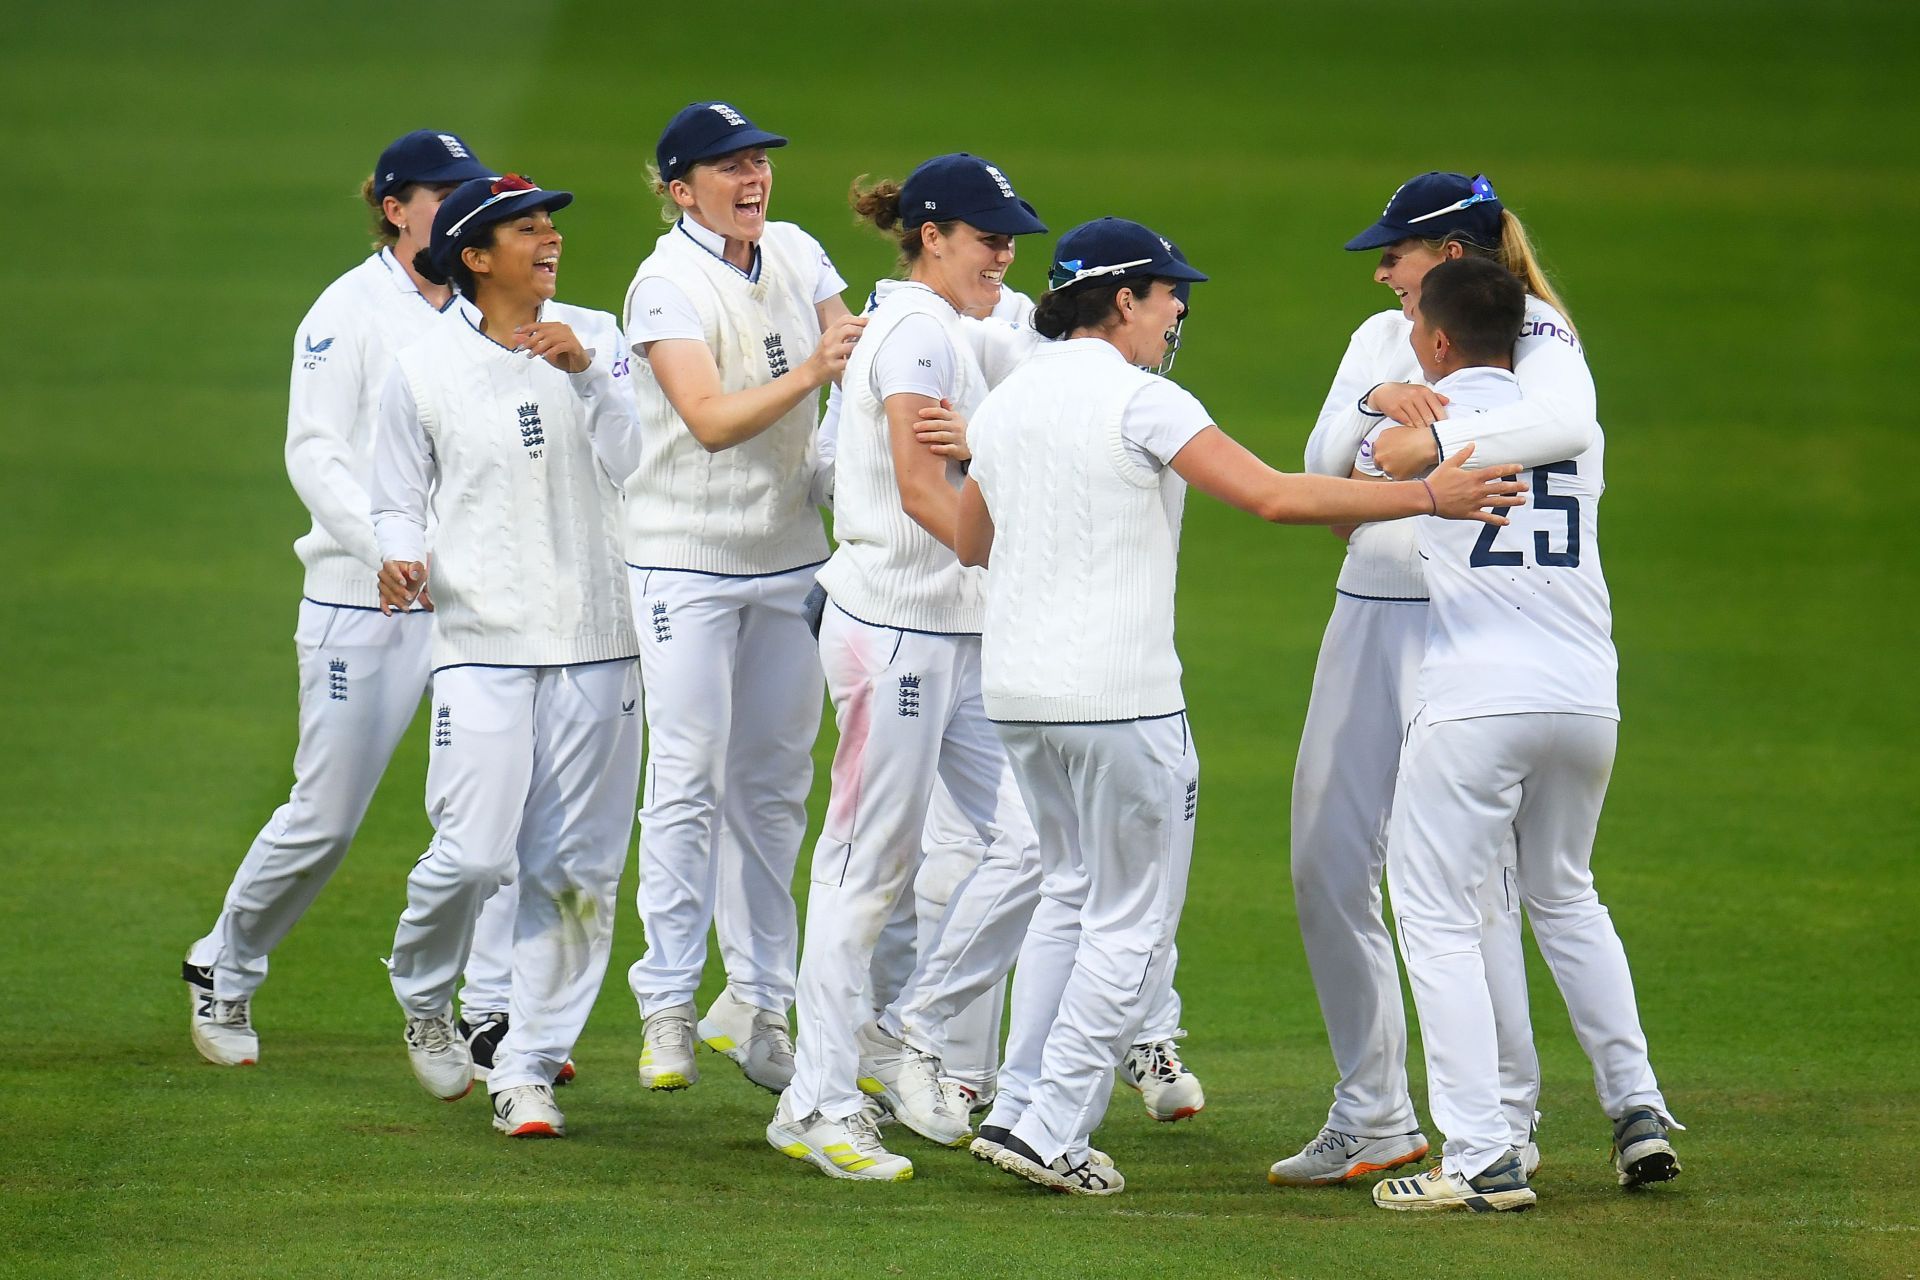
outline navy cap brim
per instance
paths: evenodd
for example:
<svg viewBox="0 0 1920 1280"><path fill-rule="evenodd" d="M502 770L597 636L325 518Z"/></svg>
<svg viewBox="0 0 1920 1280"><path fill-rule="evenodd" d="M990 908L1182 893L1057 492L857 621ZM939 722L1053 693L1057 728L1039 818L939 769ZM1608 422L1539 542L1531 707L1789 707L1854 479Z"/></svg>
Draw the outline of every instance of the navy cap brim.
<svg viewBox="0 0 1920 1280"><path fill-rule="evenodd" d="M1011 202L1001 202L987 209L971 213L954 214L951 219L960 221L979 230L1000 234L1016 235L1045 233L1048 229L1028 202L1017 198Z"/></svg>
<svg viewBox="0 0 1920 1280"><path fill-rule="evenodd" d="M451 159L446 163L426 172L398 178L389 187L396 187L405 183L426 184L457 184L476 178L496 178L500 176L477 161L470 159Z"/></svg>
<svg viewBox="0 0 1920 1280"><path fill-rule="evenodd" d="M693 164L756 147L771 149L783 147L789 144L788 138L757 128L750 128L735 131L716 141L710 148L684 158L678 168L682 174Z"/></svg>
<svg viewBox="0 0 1920 1280"><path fill-rule="evenodd" d="M1187 264L1176 261L1172 261L1162 266L1156 266L1150 269L1150 274L1156 278L1198 283L1207 281L1211 277Z"/></svg>
<svg viewBox="0 0 1920 1280"><path fill-rule="evenodd" d="M1344 247L1346 251L1363 251L1380 248L1414 237L1416 233L1410 228L1384 222L1378 222L1347 242Z"/></svg>

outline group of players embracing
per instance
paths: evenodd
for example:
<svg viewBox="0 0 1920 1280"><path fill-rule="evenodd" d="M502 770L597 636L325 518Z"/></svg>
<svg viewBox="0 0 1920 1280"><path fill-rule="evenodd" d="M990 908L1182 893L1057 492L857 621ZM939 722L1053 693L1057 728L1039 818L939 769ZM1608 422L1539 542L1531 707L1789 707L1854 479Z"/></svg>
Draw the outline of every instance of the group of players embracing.
<svg viewBox="0 0 1920 1280"><path fill-rule="evenodd" d="M258 1060L250 1006L272 952L339 865L422 695L430 697L429 848L412 869L389 963L415 1077L452 1101L485 1080L497 1129L516 1138L565 1134L555 1096L604 975L637 791L644 954L628 974L644 1025L640 1083L660 1091L697 1083L696 1039L780 1097L765 1134L773 1148L837 1178L903 1181L914 1165L882 1144L883 1121L1057 1191L1110 1196L1126 1180L1091 1140L1118 1076L1160 1121L1195 1115L1205 1098L1180 1056L1175 940L1193 847L1200 774L1174 646L1174 576L1187 485L1271 522L1333 526L1349 543L1295 773L1292 859L1300 920L1341 1078L1325 1129L1269 1175L1285 1185L1344 1184L1427 1156L1406 1083L1406 1030L1379 884L1385 870L1422 1027L1443 1158L1424 1174L1374 1184L1383 1208L1503 1210L1531 1205L1537 1081L1518 932L1522 902L1592 1060L1625 1185L1678 1172L1620 944L1587 870L1618 721L1608 606L1595 537L1603 445L1579 341L1488 180L1434 172L1407 182L1350 250L1372 250L1401 304L1358 329L1308 445L1308 474L1281 474L1234 441L1168 372L1200 272L1170 240L1133 220L1102 216L1059 236L1038 304L1003 284L1018 238L1048 230L1002 169L966 152L930 158L901 181L855 182L853 209L899 248L899 267L853 315L829 255L798 226L767 220L777 136L722 101L682 109L660 134L653 177L670 225L637 270L620 318L555 301L567 192L491 171L456 134L420 130L394 141L363 188L382 246L323 293L296 335L286 457L313 520L298 627L302 720L293 792L252 844L213 928L187 955L194 1045L216 1064ZM812 859L803 948L792 889L825 687L839 728L825 819ZM702 1014L694 1004L713 927L728 982Z"/></svg>

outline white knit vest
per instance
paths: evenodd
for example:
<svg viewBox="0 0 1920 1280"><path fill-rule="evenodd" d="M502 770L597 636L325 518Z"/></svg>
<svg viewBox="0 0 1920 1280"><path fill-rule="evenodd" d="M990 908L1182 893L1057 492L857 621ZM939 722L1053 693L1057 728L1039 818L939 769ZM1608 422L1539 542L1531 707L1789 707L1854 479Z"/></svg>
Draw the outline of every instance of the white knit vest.
<svg viewBox="0 0 1920 1280"><path fill-rule="evenodd" d="M632 379L640 418L641 464L627 482L626 559L636 566L752 576L785 571L826 559L828 545L818 510L808 498L818 401L811 393L766 430L743 444L709 453L677 415L645 359L635 359ZM806 361L819 345L820 329L811 290L818 274L809 239L790 223L769 223L760 244L760 279L751 282L676 226L660 238L653 253L640 265L627 297L646 278L667 278L692 300L727 393L762 385Z"/></svg>
<svg viewBox="0 0 1920 1280"><path fill-rule="evenodd" d="M637 656L619 550L619 491L604 474L589 443L581 403L567 375L545 361L516 354L478 332L464 317L452 317L423 340L396 355L436 458L430 510L437 523L429 582L435 605L433 665L555 666ZM567 322L600 362L624 358L612 315L549 302L540 318Z"/></svg>
<svg viewBox="0 0 1920 1280"><path fill-rule="evenodd" d="M873 358L890 332L909 314L930 314L948 330L957 382L948 394L956 410L969 420L986 393L986 382L970 345L958 334L963 319L930 288L901 284L880 297L842 378L842 405L835 466L834 514L837 549L817 576L835 604L864 622L912 630L953 634L977 634L982 630L984 571L962 566L954 554L904 512L893 464L885 408L871 386ZM958 484L958 468L949 467L951 480Z"/></svg>
<svg viewBox="0 0 1920 1280"><path fill-rule="evenodd" d="M1168 715L1185 709L1174 636L1175 573L1185 483L1169 469L1154 472L1127 451L1121 422L1128 403L1154 376L1130 365L1110 343L1085 339L1044 345L986 399L975 417L972 475L986 499L995 525L982 652L982 692L987 715L1001 721L1104 722Z"/></svg>

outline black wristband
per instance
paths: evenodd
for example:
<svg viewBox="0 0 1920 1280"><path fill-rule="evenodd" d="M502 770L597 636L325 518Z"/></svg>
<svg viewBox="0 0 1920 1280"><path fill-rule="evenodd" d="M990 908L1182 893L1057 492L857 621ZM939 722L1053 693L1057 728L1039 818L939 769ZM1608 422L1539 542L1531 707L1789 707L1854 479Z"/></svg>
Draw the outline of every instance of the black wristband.
<svg viewBox="0 0 1920 1280"><path fill-rule="evenodd" d="M1438 430L1436 425L1430 424L1429 428L1434 440L1436 451L1436 465L1444 459L1444 450Z"/></svg>
<svg viewBox="0 0 1920 1280"><path fill-rule="evenodd" d="M1385 384L1384 382L1373 386L1359 398L1356 405L1358 412L1367 417L1376 419L1385 417L1385 414L1371 410L1368 404L1372 392Z"/></svg>

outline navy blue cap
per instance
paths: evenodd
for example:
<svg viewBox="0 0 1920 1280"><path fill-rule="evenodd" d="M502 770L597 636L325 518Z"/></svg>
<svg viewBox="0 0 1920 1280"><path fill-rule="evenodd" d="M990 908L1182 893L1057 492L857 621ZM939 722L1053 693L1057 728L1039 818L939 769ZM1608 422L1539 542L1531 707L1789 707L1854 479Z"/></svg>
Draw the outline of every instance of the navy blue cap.
<svg viewBox="0 0 1920 1280"><path fill-rule="evenodd" d="M416 130L397 139L382 152L373 173L373 195L382 198L398 188L411 183L444 184L497 176L479 161L458 135L434 130Z"/></svg>
<svg viewBox="0 0 1920 1280"><path fill-rule="evenodd" d="M939 156L922 163L906 179L899 196L903 224L910 229L929 222L961 221L981 231L1014 235L1046 232L1047 228L1027 201L1019 197L1001 170L985 160L964 152Z"/></svg>
<svg viewBox="0 0 1920 1280"><path fill-rule="evenodd" d="M656 162L662 181L669 182L682 177L697 162L752 147L775 148L788 145L788 138L760 129L730 104L718 101L691 103L673 117L662 132L656 148Z"/></svg>
<svg viewBox="0 0 1920 1280"><path fill-rule="evenodd" d="M1190 265L1171 242L1140 223L1110 216L1081 224L1064 234L1056 247L1049 275L1050 288L1060 290L1089 279L1142 275L1174 281L1177 294L1181 282L1202 282L1210 278Z"/></svg>
<svg viewBox="0 0 1920 1280"><path fill-rule="evenodd" d="M1450 172L1428 172L1403 183L1392 196L1378 221L1344 245L1349 252L1375 249L1412 238L1438 240L1453 237L1490 251L1501 246L1502 205L1485 175L1472 177Z"/></svg>
<svg viewBox="0 0 1920 1280"><path fill-rule="evenodd" d="M573 193L561 190L544 190L520 175L510 174L497 178L477 178L462 184L441 203L434 219L430 258L436 269L446 276L462 248L486 241L480 233L502 221L527 215L537 209L558 210L573 202Z"/></svg>
<svg viewBox="0 0 1920 1280"><path fill-rule="evenodd" d="M1181 303L1184 308L1189 305L1192 286L1193 282L1188 280L1178 280L1173 287L1173 294ZM1188 264L1188 259L1179 245L1169 240L1169 249L1174 259L1181 264Z"/></svg>

